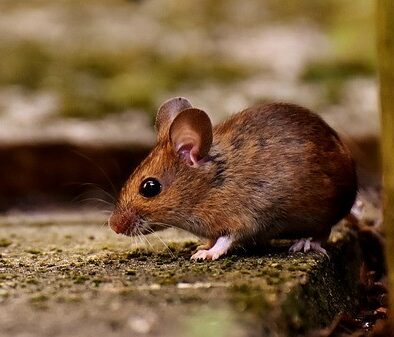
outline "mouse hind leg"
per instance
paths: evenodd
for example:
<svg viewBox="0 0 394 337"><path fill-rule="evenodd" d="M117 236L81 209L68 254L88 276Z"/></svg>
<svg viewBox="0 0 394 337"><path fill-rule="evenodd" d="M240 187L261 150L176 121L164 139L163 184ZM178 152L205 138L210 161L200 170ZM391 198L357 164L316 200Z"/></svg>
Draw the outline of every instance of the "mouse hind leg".
<svg viewBox="0 0 394 337"><path fill-rule="evenodd" d="M321 234L314 239L310 238L303 238L298 240L290 247L289 252L292 253L303 251L303 252L314 251L322 253L328 257L327 251L320 244L327 242L330 232L331 231L326 231L325 233ZM364 203L360 200L356 200L350 212L345 218L349 222L354 225L359 225L360 220L362 216L364 209Z"/></svg>
<svg viewBox="0 0 394 337"><path fill-rule="evenodd" d="M297 239L295 243L289 248L289 252L292 253L304 251L302 252L306 253L310 251L313 251L321 253L328 257L328 254L326 250L322 246L322 244L327 242L329 236L331 231L331 228L330 228L326 230L325 231L313 236L314 237L303 238Z"/></svg>
<svg viewBox="0 0 394 337"><path fill-rule="evenodd" d="M327 256L328 257L327 251L321 246L322 242L321 240L315 240L311 238L303 238L298 240L289 248L289 252L292 253L298 252L302 251L306 253L310 251L314 251L319 252Z"/></svg>

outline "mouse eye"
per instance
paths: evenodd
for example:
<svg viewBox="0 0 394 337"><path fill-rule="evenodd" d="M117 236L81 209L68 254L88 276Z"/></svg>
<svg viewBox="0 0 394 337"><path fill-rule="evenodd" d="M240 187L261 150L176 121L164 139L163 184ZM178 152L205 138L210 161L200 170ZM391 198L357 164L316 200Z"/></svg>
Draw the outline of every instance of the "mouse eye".
<svg viewBox="0 0 394 337"><path fill-rule="evenodd" d="M140 187L139 192L143 197L149 198L153 197L157 195L161 192L162 187L159 181L155 178L147 178L141 183Z"/></svg>

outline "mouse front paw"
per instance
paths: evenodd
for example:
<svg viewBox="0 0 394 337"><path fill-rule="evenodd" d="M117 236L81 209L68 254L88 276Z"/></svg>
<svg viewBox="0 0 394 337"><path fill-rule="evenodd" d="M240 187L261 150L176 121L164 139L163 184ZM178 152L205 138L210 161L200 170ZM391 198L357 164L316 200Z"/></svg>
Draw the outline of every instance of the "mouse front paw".
<svg viewBox="0 0 394 337"><path fill-rule="evenodd" d="M202 249L198 250L195 254L192 255L191 259L194 260L215 260L219 258L221 256L226 254L230 248L233 242L232 238L228 236L223 236L218 238L214 245L209 249Z"/></svg>
<svg viewBox="0 0 394 337"><path fill-rule="evenodd" d="M199 250L194 254L191 257L192 260L215 260L219 258L220 256L220 254L216 252L211 252L210 250L202 249L200 250Z"/></svg>

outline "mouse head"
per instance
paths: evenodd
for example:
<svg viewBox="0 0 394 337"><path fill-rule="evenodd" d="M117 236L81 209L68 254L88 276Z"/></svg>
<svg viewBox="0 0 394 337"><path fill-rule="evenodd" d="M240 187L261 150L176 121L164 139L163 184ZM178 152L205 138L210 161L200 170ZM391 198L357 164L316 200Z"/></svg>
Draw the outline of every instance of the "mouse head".
<svg viewBox="0 0 394 337"><path fill-rule="evenodd" d="M109 225L115 232L130 235L147 234L155 230L161 229L167 226L174 226L191 230L185 225L192 218L193 210L198 202L209 189L209 180L211 161L208 156L213 140L211 121L205 112L192 106L188 100L179 97L168 100L159 108L156 118L155 126L157 134L157 143L155 147L145 160L135 170L121 190L116 206L109 220Z"/></svg>

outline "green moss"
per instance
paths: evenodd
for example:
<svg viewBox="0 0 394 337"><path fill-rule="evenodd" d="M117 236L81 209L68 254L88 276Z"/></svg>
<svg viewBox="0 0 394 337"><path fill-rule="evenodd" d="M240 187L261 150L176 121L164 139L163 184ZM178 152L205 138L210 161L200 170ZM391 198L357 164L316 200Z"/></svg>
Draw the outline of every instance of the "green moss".
<svg viewBox="0 0 394 337"><path fill-rule="evenodd" d="M10 246L12 243L13 242L8 239L4 238L0 238L0 248L4 248Z"/></svg>
<svg viewBox="0 0 394 337"><path fill-rule="evenodd" d="M77 295L74 295L70 294L65 296L63 295L61 295L56 297L56 301L60 303L81 303L83 299L81 296Z"/></svg>
<svg viewBox="0 0 394 337"><path fill-rule="evenodd" d="M157 52L155 49L125 48L120 51L105 50L99 46L95 48L82 46L78 48L51 48L41 42L27 41L17 41L0 45L1 60L0 65L0 84L17 84L29 90L49 89L55 92L60 99L59 111L63 116L70 117L96 118L109 113L118 112L132 107L140 108L150 112L156 109L157 98L169 90L173 90L181 86L194 85L202 86L205 81L219 81L224 84L246 76L250 71L244 66L225 61L214 55L202 57L192 55L176 58L170 58Z"/></svg>
<svg viewBox="0 0 394 337"><path fill-rule="evenodd" d="M366 60L356 59L349 59L345 60L328 60L321 62L312 63L307 66L301 76L302 81L321 84L326 90L326 99L328 104L336 104L340 103L343 97L343 86L346 80L356 77L370 77L374 75L374 65Z"/></svg>
<svg viewBox="0 0 394 337"><path fill-rule="evenodd" d="M126 275L131 276L135 276L137 274L135 270L133 269L127 269L125 272Z"/></svg>
<svg viewBox="0 0 394 337"><path fill-rule="evenodd" d="M119 74L105 81L104 85L103 104L110 109L121 110L130 107L136 107L145 109L147 111L151 111L155 109L155 99L158 95L163 93L168 88L169 80L164 77L159 73L153 73L142 70L142 71L134 70L136 71Z"/></svg>
<svg viewBox="0 0 394 337"><path fill-rule="evenodd" d="M47 295L43 294L37 294L33 295L30 299L30 302L33 303L38 303L45 302L49 300L49 297Z"/></svg>
<svg viewBox="0 0 394 337"><path fill-rule="evenodd" d="M84 284L88 279L89 281L89 277L82 275L76 275L72 277L74 281L75 284Z"/></svg>
<svg viewBox="0 0 394 337"><path fill-rule="evenodd" d="M0 273L0 280L13 280L16 276L15 274L9 273Z"/></svg>
<svg viewBox="0 0 394 337"><path fill-rule="evenodd" d="M43 84L43 80L48 74L49 66L51 58L49 51L44 45L36 43L32 41L24 40L19 41L0 43L0 53L1 57L0 68L0 84L20 85L28 89L37 89Z"/></svg>
<svg viewBox="0 0 394 337"><path fill-rule="evenodd" d="M152 114L157 107L158 99L180 88L203 87L208 83L215 83L222 87L263 71L244 64L239 64L223 56L220 51L205 51L176 56L163 53L154 43L150 46L126 45L121 48L107 48L103 45L87 43L76 38L73 44L26 39L7 41L0 43L0 85L18 85L28 90L50 90L60 98L59 114L68 117L95 118L137 107ZM281 22L298 21L307 18L328 34L334 47L334 60L324 64L313 64L305 71L303 79L309 81L318 81L327 83L327 101L335 103L340 100L340 82L353 76L364 75L371 76L375 67L373 24L373 2L369 0L361 0L356 3L349 0L319 0L315 1L303 0L293 3L288 1L284 4L274 0L268 0L263 3L255 2L255 13L268 13L261 24L261 15L248 14L242 23L245 27L270 24L274 21ZM212 41L217 39L216 34L225 32L227 25L234 25L234 10L228 10L229 5L225 0L213 1L202 0L197 4L189 3L176 6L169 6L168 10L161 13L159 21L165 28L176 29L198 27L197 33ZM73 2L66 9L71 16L80 8ZM128 10L128 4L117 2L114 8ZM92 1L89 6L99 5L100 1ZM45 1L37 7L50 6ZM347 60L338 63L335 59ZM12 9L5 6L4 11Z"/></svg>
<svg viewBox="0 0 394 337"><path fill-rule="evenodd" d="M39 284L39 280L35 279L37 278L30 277L28 278L27 278L25 282L28 284L37 285Z"/></svg>
<svg viewBox="0 0 394 337"><path fill-rule="evenodd" d="M42 251L38 249L34 248L29 249L25 250L26 252L34 255L38 255L42 254Z"/></svg>
<svg viewBox="0 0 394 337"><path fill-rule="evenodd" d="M182 330L185 332L185 336L196 337L225 337L230 336L236 324L236 318L231 311L225 308L217 308L213 309L208 309L196 311L190 318L186 320L183 324Z"/></svg>
<svg viewBox="0 0 394 337"><path fill-rule="evenodd" d="M10 294L8 293L10 292L4 289L0 289L0 298L5 299L3 298L7 298Z"/></svg>
<svg viewBox="0 0 394 337"><path fill-rule="evenodd" d="M145 249L137 248L132 251L127 253L126 256L127 259L133 259L142 257L147 256L151 256L152 254L153 253Z"/></svg>
<svg viewBox="0 0 394 337"><path fill-rule="evenodd" d="M234 285L231 289L232 297L231 297L233 305L235 306L238 311L249 311L253 312L259 316L263 315L263 314L270 306L267 302L267 289L263 289L257 286L252 286L249 284L240 284Z"/></svg>
<svg viewBox="0 0 394 337"><path fill-rule="evenodd" d="M339 9L335 11L327 30L331 39L337 55L342 58L355 59L370 63L375 66L376 62L375 41L375 28L374 30L375 19L374 15L375 13L374 2L371 0L362 0L358 1L356 7L354 1L348 0L335 0Z"/></svg>
<svg viewBox="0 0 394 337"><path fill-rule="evenodd" d="M88 310L116 307L122 302L122 307L155 308L159 310L158 301L165 304L165 308L211 308L217 304L223 304L238 317L253 317L253 321L263 325L267 331L274 331L279 327L271 325L279 321L286 323L286 328L299 332L307 327L326 322L339 310L351 310L354 293L348 292L348 284L355 284L350 271L357 269L357 259L343 265L343 256L354 255L353 238L344 232L335 238L339 241L335 247L329 247L331 261L319 254L287 254L287 245L279 244L260 251L245 252L240 250L217 261L191 261L190 256L198 244L194 241L171 243L166 247L153 250L149 247L135 249L129 244L111 236L106 239L90 240L91 235L97 234L97 228L91 225L81 237L81 229L76 227L73 233L78 233L78 248L69 248L69 241L64 234L56 237L57 241L48 246L53 237L38 227L29 227L29 231L23 234L23 227L19 228L11 249L7 250L6 263L0 267L6 272L0 275L1 286L7 293L6 304L15 298L31 303L34 309L49 309L53 306L65 305ZM41 254L26 254L32 228L40 233L38 242L35 237L33 242ZM61 254L54 254L54 243L59 247L67 245ZM186 313L182 309L177 315L186 321ZM343 245L346 234L350 241ZM100 247L104 245L108 248L104 251ZM335 300L330 292L335 292Z"/></svg>
<svg viewBox="0 0 394 337"><path fill-rule="evenodd" d="M374 69L373 65L362 61L354 59L355 60L338 60L336 61L328 60L324 62L310 64L304 71L302 75L302 79L306 81L312 82L331 81L341 81L357 76L370 76L374 74Z"/></svg>

